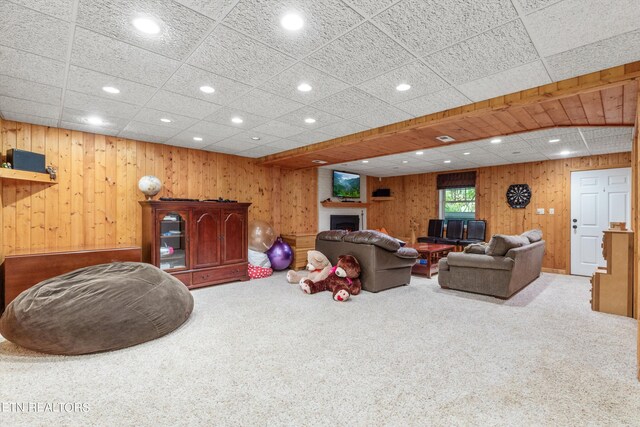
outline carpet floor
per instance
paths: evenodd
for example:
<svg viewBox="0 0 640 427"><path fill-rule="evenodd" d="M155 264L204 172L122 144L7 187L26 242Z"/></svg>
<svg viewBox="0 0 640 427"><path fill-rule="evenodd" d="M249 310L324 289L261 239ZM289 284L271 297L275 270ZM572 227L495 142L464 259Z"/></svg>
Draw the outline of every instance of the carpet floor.
<svg viewBox="0 0 640 427"><path fill-rule="evenodd" d="M0 426L27 425L133 425L436 425L638 425L640 421L640 385L636 379L636 322L628 318L590 311L590 286L587 278L546 274L508 301L438 288L436 280L414 277L411 285L375 294L365 292L346 303L333 302L329 293L306 295L297 286L287 284L283 272L271 278L194 290L195 308L190 320L178 330L158 340L119 351L76 357L52 356L31 352L0 339ZM15 403L44 403L36 412L16 408Z"/></svg>

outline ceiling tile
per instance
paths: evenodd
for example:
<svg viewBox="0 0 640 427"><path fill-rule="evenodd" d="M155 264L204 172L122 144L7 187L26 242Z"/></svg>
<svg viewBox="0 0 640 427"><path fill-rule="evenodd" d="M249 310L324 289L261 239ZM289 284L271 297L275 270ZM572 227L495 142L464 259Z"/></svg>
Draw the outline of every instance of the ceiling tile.
<svg viewBox="0 0 640 427"><path fill-rule="evenodd" d="M312 104L312 107L322 110L342 118L347 118L383 107L387 104L378 99L357 88L352 87L343 91L323 99Z"/></svg>
<svg viewBox="0 0 640 427"><path fill-rule="evenodd" d="M90 111L94 114L99 115L127 118L132 119L137 113L139 108L138 106L104 98L97 97L73 91L65 91L64 107L70 109Z"/></svg>
<svg viewBox="0 0 640 427"><path fill-rule="evenodd" d="M306 144L286 139L281 139L279 140L268 144L268 145L279 149L279 151L283 151L298 148L305 145Z"/></svg>
<svg viewBox="0 0 640 427"><path fill-rule="evenodd" d="M246 146L246 144L250 144L255 146L259 145L263 145L273 143L279 140L279 137L259 132L255 130L248 131L244 131L236 134L224 140L226 144L230 146L231 142L233 141L237 142L239 147L242 146ZM259 140L253 140L254 136L260 138Z"/></svg>
<svg viewBox="0 0 640 427"><path fill-rule="evenodd" d="M198 132L192 131L188 129L181 132L169 139L165 141L166 144L171 145L183 147L194 148L201 149L201 148L211 144L214 140L218 141L214 138L211 138ZM195 137L202 138L202 141L195 141L193 138Z"/></svg>
<svg viewBox="0 0 640 427"><path fill-rule="evenodd" d="M30 115L36 116L44 118L57 119L60 114L60 109L59 104L55 106L22 99L15 98L4 96L0 96L0 111Z"/></svg>
<svg viewBox="0 0 640 427"><path fill-rule="evenodd" d="M160 86L172 74L179 64L179 62L111 38L77 27L75 34L71 59L72 64L126 79L153 86Z"/></svg>
<svg viewBox="0 0 640 427"><path fill-rule="evenodd" d="M352 121L366 126L370 128L373 128L399 122L413 118L413 116L392 106L387 105L376 110L351 118Z"/></svg>
<svg viewBox="0 0 640 427"><path fill-rule="evenodd" d="M567 143L580 143L585 144L582 138L576 128L576 132L571 134L558 135L553 137L542 137L534 139L528 139L526 140L529 145L537 149L543 149L547 147L551 147L556 146ZM557 139L561 140L553 143L549 142L551 140L555 140ZM528 135L527 138L531 138Z"/></svg>
<svg viewBox="0 0 640 427"><path fill-rule="evenodd" d="M291 140L305 145L321 142L331 139L331 136L318 131L309 131L290 137Z"/></svg>
<svg viewBox="0 0 640 427"><path fill-rule="evenodd" d="M220 109L219 105L192 98L171 92L160 90L146 105L146 107L167 112L195 118L202 119L207 116Z"/></svg>
<svg viewBox="0 0 640 427"><path fill-rule="evenodd" d="M240 81L247 84L256 85L261 83L285 69L294 62L292 58L235 31L223 26L219 26L214 31L189 58L187 62L197 67L208 70L222 76Z"/></svg>
<svg viewBox="0 0 640 427"><path fill-rule="evenodd" d="M215 103L221 105L226 105L253 88L245 84L184 64L178 70L168 81L164 86L163 89L201 100ZM204 93L199 89L204 86L209 86L216 90L212 93Z"/></svg>
<svg viewBox="0 0 640 427"><path fill-rule="evenodd" d="M176 114L147 108L142 108L136 115L134 118L135 121L161 126L165 126L180 129L185 129L193 125L197 122L197 119ZM164 118L172 121L169 123L165 123L160 120Z"/></svg>
<svg viewBox="0 0 640 427"><path fill-rule="evenodd" d="M76 21L79 25L105 35L157 53L178 60L184 59L187 55L211 29L214 21L186 7L171 1L137 0L79 0L77 17ZM133 19L143 17L152 19L158 23L161 29L159 33L155 35L144 34L136 30L132 23Z"/></svg>
<svg viewBox="0 0 640 427"><path fill-rule="evenodd" d="M305 104L309 104L343 90L349 87L349 85L312 67L302 63L298 63L261 85L260 88L264 90ZM303 82L311 86L313 90L306 92L299 91L297 87Z"/></svg>
<svg viewBox="0 0 640 427"><path fill-rule="evenodd" d="M0 44L55 59L66 58L71 30L71 25L66 22L4 0L2 4L2 13L0 13Z"/></svg>
<svg viewBox="0 0 640 427"><path fill-rule="evenodd" d="M232 5L236 4L236 0L173 0L215 20L222 18Z"/></svg>
<svg viewBox="0 0 640 427"><path fill-rule="evenodd" d="M563 0L514 0L519 3L524 13L527 14L548 6L554 3L556 3Z"/></svg>
<svg viewBox="0 0 640 427"><path fill-rule="evenodd" d="M0 113L4 118L6 120L28 123L38 125L53 127L58 127L58 119L40 117L26 114L3 111L0 108Z"/></svg>
<svg viewBox="0 0 640 427"><path fill-rule="evenodd" d="M37 55L2 46L0 46L0 74L35 82L58 87L62 87L64 83L65 64L54 60Z"/></svg>
<svg viewBox="0 0 640 427"><path fill-rule="evenodd" d="M90 133L94 133L109 136L117 136L121 129L115 129L102 127L98 127L74 122L69 122L62 120L59 128L66 129L75 130Z"/></svg>
<svg viewBox="0 0 640 427"><path fill-rule="evenodd" d="M424 56L466 39L517 17L517 13L510 0L451 0L447 1L437 0L426 0L422 1L407 1L401 2L388 9L372 20L386 30L415 53L420 56Z"/></svg>
<svg viewBox="0 0 640 427"><path fill-rule="evenodd" d="M558 127L554 128L544 129L522 133L516 136L520 139L527 140L548 139L556 138L562 135L566 135L570 134L574 135L578 135L578 128L574 127Z"/></svg>
<svg viewBox="0 0 640 427"><path fill-rule="evenodd" d="M153 95L157 89L151 86L138 83L72 65L69 67L69 73L67 81L67 89L72 91L79 92L98 97L139 105L145 104ZM120 94L109 94L101 89L106 86L114 87L120 90Z"/></svg>
<svg viewBox="0 0 640 427"><path fill-rule="evenodd" d="M251 129L269 121L269 119L258 115L253 114L237 109L229 107L223 107L205 118L205 120L240 129ZM235 123L231 120L234 118L240 118L243 123Z"/></svg>
<svg viewBox="0 0 640 427"><path fill-rule="evenodd" d="M280 121L272 120L253 129L258 132L261 132L281 138L285 138L293 136L301 133L305 131L305 129L301 127L291 125Z"/></svg>
<svg viewBox="0 0 640 427"><path fill-rule="evenodd" d="M278 121L290 124L290 125L303 128L303 130L309 130L314 129L334 123L338 122L342 119L326 112L314 108L309 106L307 106L278 117ZM306 123L304 119L314 119L315 123Z"/></svg>
<svg viewBox="0 0 640 427"><path fill-rule="evenodd" d="M38 11L62 20L69 21L73 21L73 12L74 0L11 0L12 2Z"/></svg>
<svg viewBox="0 0 640 427"><path fill-rule="evenodd" d="M347 120L342 120L344 121L337 122L330 125L319 128L318 131L326 134L330 137L335 138L344 136L367 130L370 128Z"/></svg>
<svg viewBox="0 0 640 427"><path fill-rule="evenodd" d="M446 82L424 64L418 61L412 63L396 69L361 84L358 87L368 93L390 103L396 103L432 93L443 89L449 86ZM411 88L405 91L399 91L395 88L400 84L409 84Z"/></svg>
<svg viewBox="0 0 640 427"><path fill-rule="evenodd" d="M275 118L301 108L303 104L257 89L254 90L231 103L230 106L247 112L265 117Z"/></svg>
<svg viewBox="0 0 640 427"><path fill-rule="evenodd" d="M319 1L297 0L274 1L270 0L240 0L223 21L224 24L264 42L264 43L290 55L299 58L319 48L364 19L359 14L339 0L327 0ZM304 26L299 30L294 32L284 29L279 23L282 17L289 13L297 13L304 21Z"/></svg>
<svg viewBox="0 0 640 427"><path fill-rule="evenodd" d="M229 149L233 150L233 152L238 153L245 150L257 147L259 145L250 142L234 138L232 139L228 139L218 142L212 145L218 148Z"/></svg>
<svg viewBox="0 0 640 427"><path fill-rule="evenodd" d="M564 0L541 10L526 17L527 27L541 55L548 56L589 44L627 32L637 30L640 19L640 7L637 0L619 0L614 3L598 0Z"/></svg>
<svg viewBox="0 0 640 427"><path fill-rule="evenodd" d="M579 75L586 74L608 68L640 60L640 30L638 30L574 49L546 58L550 73L554 81L558 81Z"/></svg>
<svg viewBox="0 0 640 427"><path fill-rule="evenodd" d="M206 151L207 151L215 153L218 153L230 155L234 155L238 156L239 151L233 148L217 146L216 144L210 144L212 145L204 146L199 149Z"/></svg>
<svg viewBox="0 0 640 427"><path fill-rule="evenodd" d="M57 87L37 83L2 75L0 75L0 95L29 100L46 104L59 105L61 100L62 89Z"/></svg>
<svg viewBox="0 0 640 427"><path fill-rule="evenodd" d="M517 92L526 89L551 83L551 80L544 66L540 60L476 80L457 86L457 89L473 101L480 101L503 95Z"/></svg>
<svg viewBox="0 0 640 427"><path fill-rule="evenodd" d="M62 114L62 123L66 128L107 135L115 135L126 127L130 120L122 118L107 116L101 117L105 123L100 126L89 125L85 119L93 113L91 111L81 110L77 110L65 108ZM69 127L72 123L75 127Z"/></svg>
<svg viewBox="0 0 640 427"><path fill-rule="evenodd" d="M317 68L332 74L344 80L355 84L372 78L404 64L414 59L412 55L377 28L372 24L367 22L354 29L306 58L305 62Z"/></svg>
<svg viewBox="0 0 640 427"><path fill-rule="evenodd" d="M616 139L616 138L620 137L629 141L632 141L633 135L634 127L619 127L615 128L599 127L583 127L579 129L589 144L593 139L612 138Z"/></svg>
<svg viewBox="0 0 640 427"><path fill-rule="evenodd" d="M415 116L420 116L442 111L464 105L469 104L471 101L454 88L448 88L441 91L400 103L396 104L397 107Z"/></svg>
<svg viewBox="0 0 640 427"><path fill-rule="evenodd" d="M245 157L257 158L277 153L283 150L279 149L279 148L265 145L266 146L260 146L247 150L240 152L239 155Z"/></svg>
<svg viewBox="0 0 640 427"><path fill-rule="evenodd" d="M134 132L132 131L124 130L117 134L118 138L122 138L139 141L157 143L165 143L169 138L161 136L157 136L140 133Z"/></svg>
<svg viewBox="0 0 640 427"><path fill-rule="evenodd" d="M120 136L132 139L136 139L131 134L145 135L148 137L158 138L158 142L161 138L163 141L179 133L178 129L166 126L153 125L146 123L133 121L126 126L120 134Z"/></svg>
<svg viewBox="0 0 640 427"><path fill-rule="evenodd" d="M521 21L517 20L491 30L443 50L427 57L426 61L434 70L454 84L460 84L531 62L539 58L536 50Z"/></svg>
<svg viewBox="0 0 640 427"><path fill-rule="evenodd" d="M345 0L345 2L356 9L359 13L363 14L367 17L372 16L396 2L398 0Z"/></svg>
<svg viewBox="0 0 640 427"><path fill-rule="evenodd" d="M577 157L588 156L592 155L586 149L584 150L580 150L572 151L569 155L556 153L552 154L547 154L548 159L560 159L572 157Z"/></svg>
<svg viewBox="0 0 640 427"><path fill-rule="evenodd" d="M187 130L196 136L203 137L210 144L230 137L242 132L242 130L240 129L215 123L204 121L202 121L195 124Z"/></svg>

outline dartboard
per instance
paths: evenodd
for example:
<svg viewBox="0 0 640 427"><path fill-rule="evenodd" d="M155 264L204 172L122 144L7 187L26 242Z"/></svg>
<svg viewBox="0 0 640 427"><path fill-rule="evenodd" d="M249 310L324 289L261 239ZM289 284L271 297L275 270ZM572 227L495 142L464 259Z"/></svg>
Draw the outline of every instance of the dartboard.
<svg viewBox="0 0 640 427"><path fill-rule="evenodd" d="M531 191L530 187L526 184L513 184L515 185L510 185L506 193L507 201L512 208L525 208L529 204L531 197Z"/></svg>

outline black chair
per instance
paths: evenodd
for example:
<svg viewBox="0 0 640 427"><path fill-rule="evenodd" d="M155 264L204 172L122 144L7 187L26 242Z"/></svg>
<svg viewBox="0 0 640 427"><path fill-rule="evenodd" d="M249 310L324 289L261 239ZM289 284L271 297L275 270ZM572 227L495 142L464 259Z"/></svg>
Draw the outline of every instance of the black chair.
<svg viewBox="0 0 640 427"><path fill-rule="evenodd" d="M418 237L417 240L420 243L436 243L439 238L442 238L444 226L444 220L438 219L430 219L428 225L428 232L426 237Z"/></svg>
<svg viewBox="0 0 640 427"><path fill-rule="evenodd" d="M447 221L447 225L446 234L445 238L441 238L437 239L437 243L442 244L458 245L460 240L463 238L464 228L464 220L454 220L452 219Z"/></svg>
<svg viewBox="0 0 640 427"><path fill-rule="evenodd" d="M460 240L458 244L462 246L466 246L475 243L484 242L486 238L486 222L483 220L469 220L467 223L467 238Z"/></svg>

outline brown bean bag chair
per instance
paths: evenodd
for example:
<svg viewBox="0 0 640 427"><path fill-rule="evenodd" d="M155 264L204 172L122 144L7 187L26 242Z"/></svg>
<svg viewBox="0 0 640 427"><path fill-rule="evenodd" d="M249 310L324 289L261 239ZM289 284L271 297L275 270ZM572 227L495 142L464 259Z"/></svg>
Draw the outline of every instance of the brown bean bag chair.
<svg viewBox="0 0 640 427"><path fill-rule="evenodd" d="M172 276L149 264L128 262L104 264L84 268L43 281L22 293L8 305L0 320L0 333L9 341L32 350L51 354L74 355L121 349L158 338L176 329L187 320L193 309L193 298L184 284Z"/></svg>

